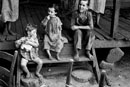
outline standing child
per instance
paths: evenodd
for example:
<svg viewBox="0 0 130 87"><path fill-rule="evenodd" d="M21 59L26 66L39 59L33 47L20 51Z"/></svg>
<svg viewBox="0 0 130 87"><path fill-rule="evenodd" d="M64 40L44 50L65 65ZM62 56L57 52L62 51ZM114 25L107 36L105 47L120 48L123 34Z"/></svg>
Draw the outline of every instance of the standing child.
<svg viewBox="0 0 130 87"><path fill-rule="evenodd" d="M20 52L22 57L21 61L21 65L22 69L26 74L26 78L29 78L30 77L30 73L27 67L27 63L30 61L32 61L38 64L36 70L35 75L38 77L42 76L39 74L41 73L39 73L42 67L42 61L38 56L38 47L39 45L37 37L37 32L36 27L32 26L33 25L28 24L26 28L27 34L27 36L25 37L23 37L16 41L16 47L20 47Z"/></svg>
<svg viewBox="0 0 130 87"><path fill-rule="evenodd" d="M88 58L92 59L92 56L90 52L93 44L93 42L95 38L95 35L94 37L92 30L93 32L93 20L91 12L88 11L88 0L80 0L78 10L73 13L72 15L71 24L71 28L74 32L74 42L75 54L74 58L75 60L79 60L79 51L82 47L83 43L82 45L82 41L84 41L86 46L85 48L86 50L86 54Z"/></svg>
<svg viewBox="0 0 130 87"><path fill-rule="evenodd" d="M95 27L100 28L101 28L101 27L99 23L101 14L105 14L104 13L106 2L106 0L90 0L89 7L92 11L96 12L96 22Z"/></svg>
<svg viewBox="0 0 130 87"><path fill-rule="evenodd" d="M2 3L1 8L2 6L1 12L1 16L0 20L5 24L5 26L4 30L3 35L16 35L16 33L14 33L11 29L11 23L15 22L18 18L19 14L19 0L2 0Z"/></svg>
<svg viewBox="0 0 130 87"><path fill-rule="evenodd" d="M44 39L44 49L46 50L50 60L52 60L53 59L51 54L50 51L50 50L56 52L57 52L56 58L58 59L56 60L60 60L59 55L59 54L61 51L63 47L64 42L63 44L63 38L61 34L62 28L62 23L60 19L58 19L60 18L56 16L57 13L55 7L54 6L50 6L48 9L48 16L45 17L42 22L43 26L45 26L45 29L46 33Z"/></svg>

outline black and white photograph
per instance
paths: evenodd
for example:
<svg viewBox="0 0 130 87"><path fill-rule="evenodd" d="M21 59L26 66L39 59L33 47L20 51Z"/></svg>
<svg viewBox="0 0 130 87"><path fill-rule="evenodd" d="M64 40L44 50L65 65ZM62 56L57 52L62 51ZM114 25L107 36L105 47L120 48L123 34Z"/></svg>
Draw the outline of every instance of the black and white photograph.
<svg viewBox="0 0 130 87"><path fill-rule="evenodd" d="M130 0L0 0L0 87L130 87L130 29Z"/></svg>

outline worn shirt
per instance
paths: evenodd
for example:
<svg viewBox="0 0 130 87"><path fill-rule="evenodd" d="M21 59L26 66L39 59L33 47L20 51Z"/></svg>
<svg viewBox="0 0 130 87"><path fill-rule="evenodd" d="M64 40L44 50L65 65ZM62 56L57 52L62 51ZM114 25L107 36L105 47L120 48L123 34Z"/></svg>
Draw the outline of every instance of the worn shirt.
<svg viewBox="0 0 130 87"><path fill-rule="evenodd" d="M77 11L75 11L72 15L71 22L71 26L75 25L82 26L87 26L87 25L91 27L92 30L93 28L93 20L91 12L90 12L86 10L87 11L85 11L81 13L80 13Z"/></svg>

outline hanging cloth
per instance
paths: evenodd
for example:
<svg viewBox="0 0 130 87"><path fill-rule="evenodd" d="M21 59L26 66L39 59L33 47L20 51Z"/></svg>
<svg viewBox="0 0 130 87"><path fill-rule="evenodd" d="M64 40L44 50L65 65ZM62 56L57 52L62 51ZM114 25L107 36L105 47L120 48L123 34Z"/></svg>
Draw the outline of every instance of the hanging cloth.
<svg viewBox="0 0 130 87"><path fill-rule="evenodd" d="M97 13L101 13L104 14L105 7L106 3L106 0L90 0L89 7L89 8Z"/></svg>
<svg viewBox="0 0 130 87"><path fill-rule="evenodd" d="M14 22L18 19L19 11L19 0L2 0L2 8L1 13L2 21L4 22L11 21L9 22Z"/></svg>

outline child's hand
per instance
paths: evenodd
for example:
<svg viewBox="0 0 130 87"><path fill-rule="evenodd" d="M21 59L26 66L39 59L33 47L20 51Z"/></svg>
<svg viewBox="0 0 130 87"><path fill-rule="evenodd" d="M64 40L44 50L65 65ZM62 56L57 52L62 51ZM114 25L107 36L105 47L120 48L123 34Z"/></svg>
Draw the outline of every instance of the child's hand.
<svg viewBox="0 0 130 87"><path fill-rule="evenodd" d="M48 15L47 17L48 21L50 19L50 15Z"/></svg>
<svg viewBox="0 0 130 87"><path fill-rule="evenodd" d="M75 30L79 29L79 27L75 25L71 27L73 29L71 30Z"/></svg>

